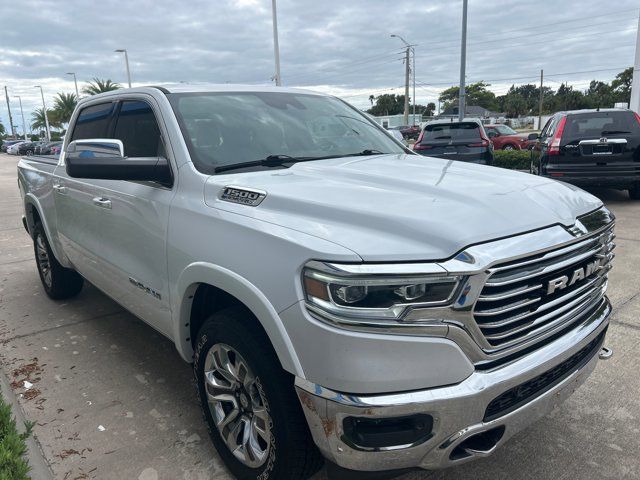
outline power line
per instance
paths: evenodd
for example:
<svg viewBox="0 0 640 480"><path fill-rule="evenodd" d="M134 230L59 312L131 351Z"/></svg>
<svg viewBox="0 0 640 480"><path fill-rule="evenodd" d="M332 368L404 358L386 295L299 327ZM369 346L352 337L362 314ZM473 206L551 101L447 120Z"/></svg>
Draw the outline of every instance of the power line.
<svg viewBox="0 0 640 480"><path fill-rule="evenodd" d="M548 32L540 32L540 25L536 25L529 27L524 27L515 29L507 30L489 34L483 34L474 38L491 38L490 42L501 40L500 38L496 38L496 35L501 35L505 33L509 33L520 32L524 30L535 30L535 34ZM593 16L588 16L569 20L545 24L542 28L546 28L550 26L561 25L565 25L568 23L572 23L583 20L593 20ZM574 27L566 28L562 28L561 31L573 30L595 26L609 24L619 22L617 20L595 24L590 24ZM459 40L452 37L452 40L446 40L433 43L429 43L429 46L456 44L459 46ZM636 11L640 10L638 7L633 9L622 10L615 12L611 12L607 14L603 14L599 15L599 18L609 16L618 15L632 11ZM516 38L514 37L509 37L505 39ZM558 31L554 29L551 33Z"/></svg>

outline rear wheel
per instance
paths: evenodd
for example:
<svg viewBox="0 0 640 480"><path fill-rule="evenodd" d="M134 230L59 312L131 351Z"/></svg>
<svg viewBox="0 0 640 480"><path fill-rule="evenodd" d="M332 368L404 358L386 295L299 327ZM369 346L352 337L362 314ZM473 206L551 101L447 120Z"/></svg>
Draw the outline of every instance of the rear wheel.
<svg viewBox="0 0 640 480"><path fill-rule="evenodd" d="M81 291L84 280L76 271L64 267L57 261L51 249L42 224L38 222L34 228L34 250L38 272L45 291L49 297L56 300L69 298L76 295Z"/></svg>
<svg viewBox="0 0 640 480"><path fill-rule="evenodd" d="M636 200L640 200L640 183L636 183L633 187L629 189L629 195L631 199Z"/></svg>
<svg viewBox="0 0 640 480"><path fill-rule="evenodd" d="M503 150L510 151L517 149L513 146L514 145L509 144L503 146Z"/></svg>
<svg viewBox="0 0 640 480"><path fill-rule="evenodd" d="M240 307L231 307L216 313L207 320L198 334L194 359L194 372L203 413L214 445L230 471L240 480L265 480L269 479L306 480L322 466L322 459L310 435L306 421L294 389L292 376L283 370L266 336L256 326L250 312Z"/></svg>

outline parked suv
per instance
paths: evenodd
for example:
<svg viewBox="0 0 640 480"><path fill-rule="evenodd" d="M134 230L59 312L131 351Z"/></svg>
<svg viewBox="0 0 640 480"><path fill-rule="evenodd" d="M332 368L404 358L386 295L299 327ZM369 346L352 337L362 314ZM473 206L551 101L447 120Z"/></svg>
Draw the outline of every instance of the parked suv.
<svg viewBox="0 0 640 480"><path fill-rule="evenodd" d="M488 136L491 140L495 149L510 150L524 150L528 149L532 146L533 142L529 139L529 135L525 133L518 133L509 126L496 124L497 125L483 125Z"/></svg>
<svg viewBox="0 0 640 480"><path fill-rule="evenodd" d="M422 155L489 165L493 164L493 146L486 133L480 120L470 119L462 122L443 120L433 121L426 125L413 147L414 151Z"/></svg>
<svg viewBox="0 0 640 480"><path fill-rule="evenodd" d="M558 112L549 119L539 136L533 133L530 137L534 142L531 158L531 173L557 179L580 186L600 186L629 191L630 198L640 199L640 116L631 110L621 109L599 109Z"/></svg>

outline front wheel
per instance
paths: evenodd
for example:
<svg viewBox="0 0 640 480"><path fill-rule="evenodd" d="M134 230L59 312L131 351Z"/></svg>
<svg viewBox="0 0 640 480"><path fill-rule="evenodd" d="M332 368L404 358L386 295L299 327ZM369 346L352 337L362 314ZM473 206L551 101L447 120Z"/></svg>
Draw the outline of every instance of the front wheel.
<svg viewBox="0 0 640 480"><path fill-rule="evenodd" d="M508 144L503 147L503 150L508 151L512 151L516 149L513 145L509 144Z"/></svg>
<svg viewBox="0 0 640 480"><path fill-rule="evenodd" d="M629 195L631 199L636 200L640 200L640 183L636 183L633 187L629 189Z"/></svg>
<svg viewBox="0 0 640 480"><path fill-rule="evenodd" d="M197 337L194 361L194 372L203 413L214 445L230 471L240 480L303 480L308 478L322 466L322 459L311 438L306 421L294 389L293 377L282 369L268 339L247 310L240 307L231 307L212 315L203 325Z"/></svg>
<svg viewBox="0 0 640 480"><path fill-rule="evenodd" d="M52 251L42 224L38 222L35 224L33 240L34 240L34 250L38 272L45 291L49 297L56 300L69 298L78 294L82 289L84 280L76 271L63 267L56 259Z"/></svg>

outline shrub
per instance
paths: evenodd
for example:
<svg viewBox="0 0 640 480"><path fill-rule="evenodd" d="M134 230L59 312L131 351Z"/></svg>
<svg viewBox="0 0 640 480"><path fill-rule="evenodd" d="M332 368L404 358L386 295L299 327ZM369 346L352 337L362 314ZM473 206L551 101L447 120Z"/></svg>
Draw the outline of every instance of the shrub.
<svg viewBox="0 0 640 480"><path fill-rule="evenodd" d="M508 169L519 170L529 170L530 166L530 158L531 152L528 150L496 150L494 153L494 166Z"/></svg>
<svg viewBox="0 0 640 480"><path fill-rule="evenodd" d="M27 431L22 434L17 432L15 420L13 419L10 406L0 397L0 480L28 480L28 475L29 467L26 458L27 447L25 443L26 438L30 435L32 425L27 425Z"/></svg>

